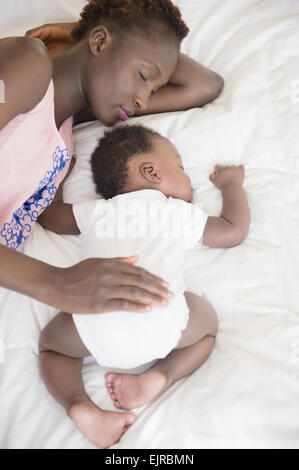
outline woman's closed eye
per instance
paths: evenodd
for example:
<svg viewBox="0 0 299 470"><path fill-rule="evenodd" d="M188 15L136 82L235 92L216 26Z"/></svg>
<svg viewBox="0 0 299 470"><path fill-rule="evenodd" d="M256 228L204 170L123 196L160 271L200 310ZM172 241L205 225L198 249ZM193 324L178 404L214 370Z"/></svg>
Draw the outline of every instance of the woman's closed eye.
<svg viewBox="0 0 299 470"><path fill-rule="evenodd" d="M143 81L147 81L147 80L144 75L143 75L141 71L139 71L139 73Z"/></svg>
<svg viewBox="0 0 299 470"><path fill-rule="evenodd" d="M139 73L143 81L147 82L148 80L143 74L140 70ZM153 95L156 93L153 89L152 92Z"/></svg>

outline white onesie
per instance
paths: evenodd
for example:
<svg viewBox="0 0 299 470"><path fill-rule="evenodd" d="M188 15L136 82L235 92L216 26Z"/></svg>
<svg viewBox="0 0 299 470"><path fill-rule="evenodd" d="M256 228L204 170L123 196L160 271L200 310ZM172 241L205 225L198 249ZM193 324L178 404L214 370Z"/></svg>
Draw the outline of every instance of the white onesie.
<svg viewBox="0 0 299 470"><path fill-rule="evenodd" d="M178 199L168 198L159 190L141 190L118 195L109 200L102 199L80 203L73 206L73 211L81 234L83 245L83 258L99 257L103 258L126 257L138 254L140 259L136 264L159 276L169 282L169 288L175 295L167 307L153 307L148 313L140 313L120 311L89 315L73 315L74 323L84 344L100 365L110 367L128 369L136 367L156 359L165 357L177 344L187 324L189 312L184 294L185 288L183 276L184 257L186 249L197 247L202 237L208 216L203 211L200 205L194 205Z"/></svg>

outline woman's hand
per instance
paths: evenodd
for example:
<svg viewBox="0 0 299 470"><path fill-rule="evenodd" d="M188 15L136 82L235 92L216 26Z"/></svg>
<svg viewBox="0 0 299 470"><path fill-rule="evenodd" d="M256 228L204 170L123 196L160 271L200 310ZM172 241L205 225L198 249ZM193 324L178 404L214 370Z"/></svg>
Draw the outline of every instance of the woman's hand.
<svg viewBox="0 0 299 470"><path fill-rule="evenodd" d="M160 278L139 267L134 266L139 256L133 256L129 258L107 259L93 258L85 260L71 267L64 269L53 268L52 285L52 292L47 302L68 313L100 313L121 310L143 313L150 310L152 305L167 305L167 300L174 296L167 289L168 284Z"/></svg>
<svg viewBox="0 0 299 470"><path fill-rule="evenodd" d="M168 291L168 284L164 280L133 264L137 262L139 256L133 256L129 258L111 259L94 258L85 260L73 266L66 268L59 268L30 257L0 244L0 286L27 296L58 309L71 313L102 313L115 310L128 310L141 313L147 311L146 306L151 305L164 305L162 301L170 298L174 295Z"/></svg>
<svg viewBox="0 0 299 470"><path fill-rule="evenodd" d="M76 23L56 23L54 24L45 24L39 27L30 30L26 32L25 36L36 38L42 40L46 46L52 56L56 55L68 49L73 44L73 40L71 36L71 31Z"/></svg>

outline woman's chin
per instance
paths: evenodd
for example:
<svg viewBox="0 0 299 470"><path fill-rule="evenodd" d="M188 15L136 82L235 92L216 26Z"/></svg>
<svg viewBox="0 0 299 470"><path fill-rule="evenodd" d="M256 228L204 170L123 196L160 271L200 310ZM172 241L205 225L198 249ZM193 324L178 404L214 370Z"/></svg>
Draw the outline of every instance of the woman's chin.
<svg viewBox="0 0 299 470"><path fill-rule="evenodd" d="M112 127L117 124L117 123L120 119L118 115L115 114L117 113L101 113L96 111L98 110L92 110L95 117L103 126L108 127Z"/></svg>
<svg viewBox="0 0 299 470"><path fill-rule="evenodd" d="M112 127L116 125L120 120L119 118L104 118L104 117L101 119L99 119L102 124L106 127Z"/></svg>

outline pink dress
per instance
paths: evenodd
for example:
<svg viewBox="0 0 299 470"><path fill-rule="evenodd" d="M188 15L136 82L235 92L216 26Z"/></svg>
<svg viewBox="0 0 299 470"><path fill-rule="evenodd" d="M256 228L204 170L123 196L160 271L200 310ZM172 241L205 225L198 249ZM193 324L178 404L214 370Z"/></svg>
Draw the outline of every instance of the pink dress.
<svg viewBox="0 0 299 470"><path fill-rule="evenodd" d="M33 225L41 213L51 204L60 183L66 175L73 151L72 126L72 117L64 122L58 132L54 116L54 90L53 81L51 80L45 96L30 112L18 115L0 131L0 243L13 249L19 248L30 234Z"/></svg>

